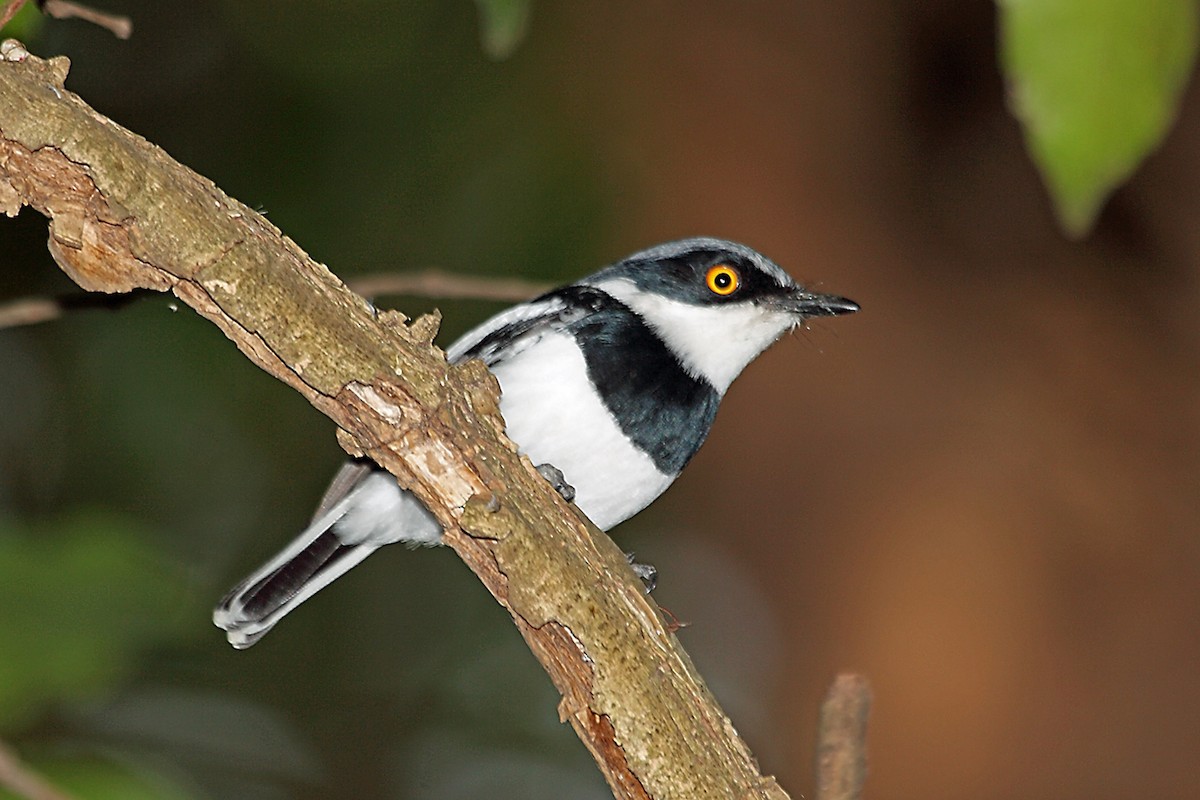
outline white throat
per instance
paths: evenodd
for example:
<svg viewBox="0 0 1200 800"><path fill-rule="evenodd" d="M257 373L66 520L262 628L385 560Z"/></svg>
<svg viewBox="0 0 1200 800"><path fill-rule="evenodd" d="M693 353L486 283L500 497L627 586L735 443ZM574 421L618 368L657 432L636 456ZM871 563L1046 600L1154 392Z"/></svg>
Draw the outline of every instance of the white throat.
<svg viewBox="0 0 1200 800"><path fill-rule="evenodd" d="M796 318L785 312L766 309L749 303L737 303L721 306L697 306L639 290L630 280L620 278L601 281L593 285L625 304L645 320L676 355L686 370L694 376L708 380L719 393L724 394L732 382L748 364L796 323Z"/></svg>

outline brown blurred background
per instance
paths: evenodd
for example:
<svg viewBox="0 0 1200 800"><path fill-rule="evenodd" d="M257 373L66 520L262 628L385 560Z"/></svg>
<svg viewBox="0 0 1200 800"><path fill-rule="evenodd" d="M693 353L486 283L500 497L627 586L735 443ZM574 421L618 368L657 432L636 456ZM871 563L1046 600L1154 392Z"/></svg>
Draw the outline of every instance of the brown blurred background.
<svg viewBox="0 0 1200 800"><path fill-rule="evenodd" d="M70 89L255 206L339 275L430 266L564 281L651 243L698 233L735 238L760 249L800 279L860 301L860 315L815 323L759 359L729 393L710 441L672 492L615 537L661 570L657 600L692 625L680 635L762 762L795 798L809 793L817 703L833 674L847 668L869 676L875 691L868 798L1192 798L1200 796L1200 401L1197 272L1200 244L1200 90L1192 83L1167 142L1110 201L1094 233L1081 243L1064 239L1006 103L990 2L535 3L529 37L511 60L491 63L480 53L472 4L446 3L319 3L119 4L139 26L128 45L70 23L47 24L31 50L73 57ZM9 735L41 753L67 738L156 753L155 766L201 797L605 797L605 790L568 730L556 724L553 693L507 624L447 552L382 554L304 608L249 653L232 654L204 616L206 606L298 528L340 455L324 420L254 371L206 324L152 302L116 315L93 315L0 336L0 366L17 377L7 390L0 510L20 519L48 519L75 505L119 510L146 525L195 580L195 635L153 648L145 663L84 710L58 710ZM236 697L282 719L315 767L272 779L251 750L231 778L229 763L125 735L116 720L168 719L165 711L128 712L149 691ZM65 289L41 247L45 223L30 213L0 224L0 258L22 256L0 279L1 298ZM489 304L443 304L448 338L495 309ZM179 728L206 727L176 710ZM394 299L407 312L433 301Z"/></svg>

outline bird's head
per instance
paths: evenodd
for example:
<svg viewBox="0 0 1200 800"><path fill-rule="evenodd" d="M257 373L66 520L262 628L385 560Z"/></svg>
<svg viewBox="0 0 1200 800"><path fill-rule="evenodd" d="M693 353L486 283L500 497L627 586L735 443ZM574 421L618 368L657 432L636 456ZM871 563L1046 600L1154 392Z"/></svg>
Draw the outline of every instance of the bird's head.
<svg viewBox="0 0 1200 800"><path fill-rule="evenodd" d="M781 336L810 317L846 314L859 310L858 304L839 296L815 293L798 284L774 262L745 245L714 238L693 238L663 244L632 255L583 281L603 291L632 309L662 338L692 375L708 380L722 394L745 366Z"/></svg>

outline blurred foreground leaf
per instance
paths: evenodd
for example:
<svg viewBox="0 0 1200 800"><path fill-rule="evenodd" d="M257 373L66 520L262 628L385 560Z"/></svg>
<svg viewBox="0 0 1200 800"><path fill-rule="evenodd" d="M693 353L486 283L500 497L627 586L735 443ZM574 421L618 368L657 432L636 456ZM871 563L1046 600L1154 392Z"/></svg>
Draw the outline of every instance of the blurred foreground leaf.
<svg viewBox="0 0 1200 800"><path fill-rule="evenodd" d="M527 30L531 4L528 0L475 0L479 11L482 44L484 51L493 59L504 59L512 55L523 40Z"/></svg>
<svg viewBox="0 0 1200 800"><path fill-rule="evenodd" d="M0 40L11 38L17 39L28 45L41 28L45 19L34 2L27 2L7 24L0 28ZM7 0L3 0L0 5L7 5Z"/></svg>
<svg viewBox="0 0 1200 800"><path fill-rule="evenodd" d="M11 730L45 706L60 701L86 698L115 684L133 670L143 650L184 629L187 590L178 573L126 521L110 516L80 514L33 530L23 530L11 521L0 523L0 730Z"/></svg>
<svg viewBox="0 0 1200 800"><path fill-rule="evenodd" d="M1023 126L1027 145L1051 193L1061 225L1072 238L1086 235L1108 195L1131 175L1143 158L1159 144L1174 119L1181 93L1194 63L1197 43L1197 5L1195 0L998 0L1001 58L1010 90L1010 105Z"/></svg>
<svg viewBox="0 0 1200 800"><path fill-rule="evenodd" d="M89 759L33 764L39 773L57 787L69 793L73 797L89 800L186 800L189 795L161 778L145 776L137 776L114 764ZM17 796L0 789L0 800L17 800Z"/></svg>

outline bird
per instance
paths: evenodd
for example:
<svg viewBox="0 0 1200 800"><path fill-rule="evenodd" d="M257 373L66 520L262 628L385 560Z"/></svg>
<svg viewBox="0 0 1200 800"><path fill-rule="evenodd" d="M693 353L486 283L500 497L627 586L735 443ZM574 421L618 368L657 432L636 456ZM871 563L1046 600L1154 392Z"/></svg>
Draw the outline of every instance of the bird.
<svg viewBox="0 0 1200 800"><path fill-rule="evenodd" d="M840 296L815 292L796 282L777 264L748 246L724 239L699 237L669 242L637 252L586 277L501 312L464 334L445 351L451 364L480 358L495 376L501 388L500 408L508 435L548 480L601 530L607 531L644 509L674 482L707 437L722 398L744 368L779 338L811 318L858 312L859 304ZM402 542L412 547L440 544L442 527L413 494L401 488L393 476L362 457L343 464L321 500L310 524L284 549L230 591L215 608L212 619L234 648L245 649L259 641L280 619L382 546ZM652 588L654 568L635 564L643 580Z"/></svg>

